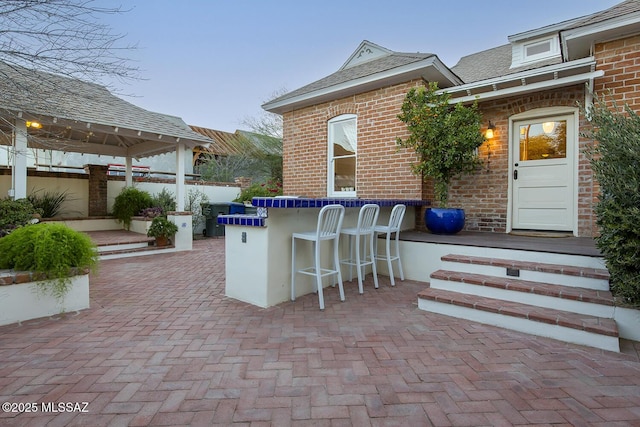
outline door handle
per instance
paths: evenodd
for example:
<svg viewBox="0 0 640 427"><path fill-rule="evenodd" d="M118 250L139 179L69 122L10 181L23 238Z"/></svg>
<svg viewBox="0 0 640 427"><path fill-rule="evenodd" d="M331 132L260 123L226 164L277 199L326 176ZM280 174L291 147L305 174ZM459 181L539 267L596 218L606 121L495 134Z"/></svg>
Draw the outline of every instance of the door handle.
<svg viewBox="0 0 640 427"><path fill-rule="evenodd" d="M518 170L514 170L513 173L513 179L516 180L518 179Z"/></svg>

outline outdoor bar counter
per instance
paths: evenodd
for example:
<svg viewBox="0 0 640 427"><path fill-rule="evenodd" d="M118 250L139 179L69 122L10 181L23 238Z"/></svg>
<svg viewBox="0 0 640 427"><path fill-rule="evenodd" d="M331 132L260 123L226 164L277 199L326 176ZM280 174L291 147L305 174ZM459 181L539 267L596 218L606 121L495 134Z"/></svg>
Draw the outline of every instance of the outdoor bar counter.
<svg viewBox="0 0 640 427"><path fill-rule="evenodd" d="M257 215L218 215L218 224L225 224L225 269L226 276L225 295L229 297L262 307L268 307L290 300L291 286L291 233L315 230L320 209L329 204L340 204L346 207L343 227L356 227L359 208L368 203L378 204L381 208L377 224L386 225L393 206L400 203L405 204L407 208L401 229L407 230L415 228L415 217L416 207L428 205L429 201L419 200L365 199L345 198L323 198L319 199L283 196L274 198L268 197L257 197L252 199L252 205L257 208ZM301 275L297 279L296 288L297 296L315 292L314 278ZM299 266L312 266L312 255L311 246L300 244L298 248L297 261ZM323 245L323 265L328 265L330 245ZM379 262L379 274L386 274L386 266ZM342 270L344 281L349 279ZM325 279L325 287L330 284Z"/></svg>

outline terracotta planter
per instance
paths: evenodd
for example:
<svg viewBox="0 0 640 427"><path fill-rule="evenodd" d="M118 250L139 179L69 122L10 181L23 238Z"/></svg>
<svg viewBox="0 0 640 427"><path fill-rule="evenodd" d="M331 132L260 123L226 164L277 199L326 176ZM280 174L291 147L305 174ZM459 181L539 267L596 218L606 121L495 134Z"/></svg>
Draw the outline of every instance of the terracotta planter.
<svg viewBox="0 0 640 427"><path fill-rule="evenodd" d="M169 238L166 236L157 236L155 240L156 246L161 247L170 245L169 244Z"/></svg>

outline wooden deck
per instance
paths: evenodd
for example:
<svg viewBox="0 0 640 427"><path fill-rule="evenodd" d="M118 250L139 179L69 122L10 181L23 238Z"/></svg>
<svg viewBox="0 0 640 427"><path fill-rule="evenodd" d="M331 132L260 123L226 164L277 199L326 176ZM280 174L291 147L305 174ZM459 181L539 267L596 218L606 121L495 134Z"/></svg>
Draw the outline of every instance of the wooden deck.
<svg viewBox="0 0 640 427"><path fill-rule="evenodd" d="M400 239L404 241L435 243L456 245L521 250L539 252L589 256L594 257L603 257L596 246L593 238L568 236L563 234L552 235L551 233L531 233L531 235L463 231L454 235L438 235L427 232L411 230L401 232Z"/></svg>

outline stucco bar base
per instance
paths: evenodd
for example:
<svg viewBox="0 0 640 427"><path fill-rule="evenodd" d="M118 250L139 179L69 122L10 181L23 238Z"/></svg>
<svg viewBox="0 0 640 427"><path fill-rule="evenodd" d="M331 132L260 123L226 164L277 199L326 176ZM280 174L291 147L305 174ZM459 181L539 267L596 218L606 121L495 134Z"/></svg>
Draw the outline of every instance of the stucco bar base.
<svg viewBox="0 0 640 427"><path fill-rule="evenodd" d="M277 208L271 207L267 208L267 216L264 220L264 226L240 225L227 225L225 230L226 296L265 308L290 300L291 296L291 233L315 230L320 207L301 207L283 206ZM309 242L298 243L297 267L312 266L312 250ZM303 275L298 275L296 285L296 297L315 292L313 278ZM352 227L356 226L360 206L346 206L343 227ZM408 206L402 229L415 229L415 206ZM393 204L385 206L382 202L378 222L382 224L387 224ZM323 254L323 265L328 265L329 259L330 245L324 245ZM343 268L343 276L345 281L349 279L348 269ZM324 288L334 284L326 278ZM345 254L345 240L340 244ZM350 282L345 282L345 286L350 286Z"/></svg>

